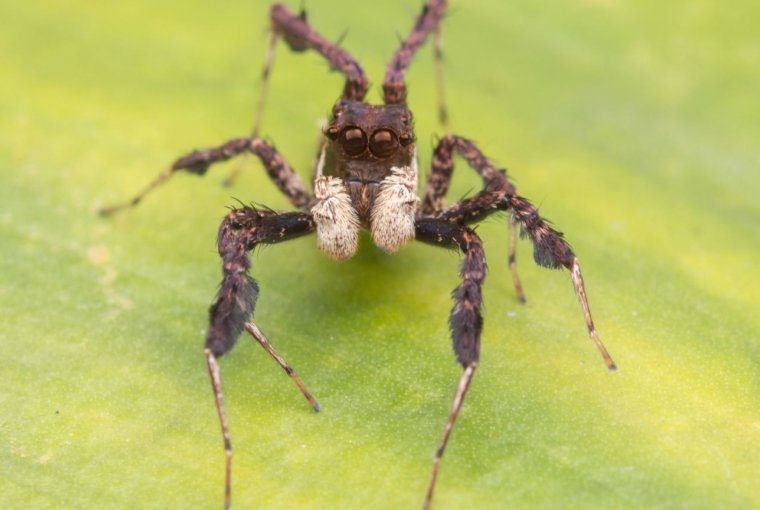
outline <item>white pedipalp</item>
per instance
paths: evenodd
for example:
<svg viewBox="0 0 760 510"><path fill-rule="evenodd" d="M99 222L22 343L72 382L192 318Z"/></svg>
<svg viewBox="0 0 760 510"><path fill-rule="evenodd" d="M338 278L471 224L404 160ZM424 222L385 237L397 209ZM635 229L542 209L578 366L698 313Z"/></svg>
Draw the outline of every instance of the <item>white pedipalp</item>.
<svg viewBox="0 0 760 510"><path fill-rule="evenodd" d="M318 174L314 186L315 195L318 201L310 210L316 224L318 247L329 256L337 260L343 260L351 257L356 253L358 246L358 234L360 226L358 215L352 205L351 199L345 188L343 181L339 178L330 176L326 177L321 174L323 163L324 151L317 169Z"/></svg>
<svg viewBox="0 0 760 510"><path fill-rule="evenodd" d="M418 177L418 167L415 153L410 166L391 168L391 174L381 182L373 206L370 221L370 230L375 245L388 252L395 252L407 242L415 237L415 217L419 199L416 194Z"/></svg>

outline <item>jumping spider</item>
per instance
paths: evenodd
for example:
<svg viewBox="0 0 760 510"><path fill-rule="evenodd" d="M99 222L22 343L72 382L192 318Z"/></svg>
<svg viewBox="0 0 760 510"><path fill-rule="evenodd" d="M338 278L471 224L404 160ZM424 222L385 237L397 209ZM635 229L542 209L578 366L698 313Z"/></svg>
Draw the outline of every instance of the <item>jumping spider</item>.
<svg viewBox="0 0 760 510"><path fill-rule="evenodd" d="M320 406L296 374L252 320L259 287L248 273L251 264L247 253L260 244L276 243L316 232L318 247L333 259L344 260L356 254L360 229L369 229L375 246L392 253L412 239L447 248L459 248L464 256L460 269L462 283L452 292L455 303L449 319L454 351L464 370L435 457L423 508L431 505L440 462L478 363L482 324L481 289L487 269L482 242L469 226L500 210L509 214L509 263L519 301L525 301L515 265L516 224L533 243L535 263L545 267L569 269L589 333L610 370L616 366L595 332L578 260L562 235L540 216L535 206L517 193L504 170L495 168L471 140L448 133L437 142L422 199L417 198L418 163L411 111L407 108L404 76L417 50L433 34L441 99L441 53L440 24L446 10L447 0L427 0L411 31L389 63L383 85L384 105L371 105L364 102L369 83L361 66L347 51L328 41L308 24L305 13L295 14L279 3L270 7L271 31L258 107L252 136L233 139L217 147L192 152L178 159L142 192L127 203L101 210L104 215L136 204L149 192L179 170L204 175L211 165L249 152L257 156L276 185L299 211L281 212L247 206L234 209L222 221L218 236L218 250L222 260L223 279L210 312L205 351L226 452L225 507L230 506L232 449L217 358L229 352L244 329L257 340L292 378L316 412ZM257 134L276 44L280 36L294 52L314 50L327 60L332 68L345 75L345 87L324 130L314 177L313 195L278 151ZM458 153L483 180L483 189L475 195L448 206L443 203L453 171L453 157ZM444 129L447 122L442 98L438 107Z"/></svg>

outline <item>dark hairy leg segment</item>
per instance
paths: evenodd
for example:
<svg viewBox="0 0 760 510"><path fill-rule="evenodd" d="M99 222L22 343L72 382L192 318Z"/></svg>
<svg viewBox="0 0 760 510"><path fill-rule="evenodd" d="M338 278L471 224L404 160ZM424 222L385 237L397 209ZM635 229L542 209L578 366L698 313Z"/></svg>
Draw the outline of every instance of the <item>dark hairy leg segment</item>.
<svg viewBox="0 0 760 510"><path fill-rule="evenodd" d="M486 273L486 261L481 240L474 231L465 226L454 224L436 219L424 218L416 222L416 238L422 242L448 248L458 248L464 255L460 268L461 283L452 293L455 303L450 315L449 323L456 357L464 370L460 379L445 428L435 454L431 476L423 507L426 510L430 508L442 458L479 361L480 347L480 339L483 322L481 311L482 303L481 289Z"/></svg>

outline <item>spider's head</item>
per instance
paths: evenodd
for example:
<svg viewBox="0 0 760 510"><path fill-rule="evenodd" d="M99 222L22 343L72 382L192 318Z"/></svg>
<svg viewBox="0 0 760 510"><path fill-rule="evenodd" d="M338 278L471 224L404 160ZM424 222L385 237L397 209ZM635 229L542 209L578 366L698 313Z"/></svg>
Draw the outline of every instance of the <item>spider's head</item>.
<svg viewBox="0 0 760 510"><path fill-rule="evenodd" d="M346 218L353 218L346 225L361 225L370 229L376 245L388 251L394 251L415 235L414 219L418 200L416 196L417 176L416 152L411 113L403 104L373 105L343 99L334 106L332 117L324 132L326 141L317 169L315 192L321 202L311 210L315 217L319 217L320 206L331 203L330 218L320 230L327 246L332 246L333 237L324 232L335 227L335 201L340 194L348 201L341 214ZM325 249L330 253L335 252L340 259L352 255L356 247L352 243L347 250ZM332 197L324 187L327 178L337 184ZM344 247L347 229L338 229L340 241L336 246Z"/></svg>
<svg viewBox="0 0 760 510"><path fill-rule="evenodd" d="M373 105L351 100L341 100L334 106L331 119L324 132L336 168L337 175L364 181L379 179L389 174L391 168L409 165L414 155L415 143L411 113L403 104Z"/></svg>

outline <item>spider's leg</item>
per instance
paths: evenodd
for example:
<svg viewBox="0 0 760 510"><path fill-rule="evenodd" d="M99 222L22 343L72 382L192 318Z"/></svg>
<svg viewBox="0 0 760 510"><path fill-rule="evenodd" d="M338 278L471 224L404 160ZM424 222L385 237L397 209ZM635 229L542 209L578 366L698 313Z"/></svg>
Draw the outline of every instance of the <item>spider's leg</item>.
<svg viewBox="0 0 760 510"><path fill-rule="evenodd" d="M277 33L274 27L270 27L268 43L261 75L261 82L259 90L259 96L256 108L252 130L251 132L252 136L258 136L263 115L263 111L269 86L269 81L274 60L277 37Z"/></svg>
<svg viewBox="0 0 760 510"><path fill-rule="evenodd" d="M250 266L248 251L252 250L259 244L272 244L310 233L316 229L311 214L303 212L278 213L270 210L259 210L247 207L234 210L227 215L220 226L217 244L223 263L223 278L215 300L209 311L210 323L207 333L205 351L214 396L223 436L226 459L225 480L225 509L230 506L232 448L227 417L225 412L220 368L217 359L232 349L244 328L269 352L295 381L314 409L318 411L318 404L296 376L294 371L274 349L263 334L251 320L259 291L257 283L248 273Z"/></svg>
<svg viewBox="0 0 760 510"><path fill-rule="evenodd" d="M502 191L483 191L476 195L460 201L435 214L431 217L442 221L463 224L476 222L498 210L508 210L512 218L521 225L521 235L531 238L534 246L534 261L541 266L555 269L563 267L570 270L574 287L582 308L589 335L603 357L609 369L614 370L616 366L597 334L592 318L578 259L565 239L562 233L552 228L550 224L538 214L536 207L526 199L515 194ZM515 279L515 284L520 296L519 279Z"/></svg>
<svg viewBox="0 0 760 510"><path fill-rule="evenodd" d="M511 273L512 273L513 283L518 301L522 303L526 303L526 299L519 275L517 270L516 261L517 231L517 221L513 213L509 215L509 248L508 263Z"/></svg>
<svg viewBox="0 0 760 510"><path fill-rule="evenodd" d="M312 407L315 412L319 412L321 408L319 404L297 374L295 370L276 350L269 340L261 330L252 320L245 324L245 329L267 352L281 367L294 382Z"/></svg>
<svg viewBox="0 0 760 510"><path fill-rule="evenodd" d="M331 69L336 70L344 74L346 78L342 98L351 100L362 101L368 89L368 81L363 69L349 52L340 47L340 43L332 43L310 26L307 20L306 11L302 10L299 14L295 14L282 4L272 4L270 11L270 34L262 71L262 79L257 107L251 136L258 136L271 73L273 66L277 38L282 37L293 52L301 52L311 49L316 51L328 60Z"/></svg>
<svg viewBox="0 0 760 510"><path fill-rule="evenodd" d="M564 267L570 271L573 284L582 308L589 335L601 354L609 370L615 370L616 366L596 332L589 305L578 259L565 239L562 233L554 229L548 222L540 216L536 207L526 199L517 195L510 195L505 198L505 204L520 224L522 229L522 235L530 238L534 246L534 260L538 265L554 269Z"/></svg>
<svg viewBox="0 0 760 510"><path fill-rule="evenodd" d="M507 195L505 191L483 191L475 196L456 203L437 213L435 217L458 223L474 223L483 219L497 210L502 210L506 209L505 199ZM520 303L526 303L526 299L516 265L517 220L514 214L510 212L508 222L508 262L517 298Z"/></svg>
<svg viewBox="0 0 760 510"><path fill-rule="evenodd" d="M297 16L283 4L273 4L270 13L271 29L277 36L281 36L293 51L300 52L310 49L315 50L327 59L331 69L336 70L345 75L346 80L342 96L343 99L362 101L368 89L368 81L363 69L348 51L329 41L309 25L306 18L306 11L301 11Z"/></svg>
<svg viewBox="0 0 760 510"><path fill-rule="evenodd" d="M437 67L436 72L439 79L439 114L444 125L446 115L442 92L442 42L439 30L439 24L445 13L447 6L447 0L428 0L416 20L412 30L396 52L387 67L386 75L383 82L384 100L386 104L402 104L406 102L407 91L404 77L416 52L424 43L430 33L434 31L435 46Z"/></svg>
<svg viewBox="0 0 760 510"><path fill-rule="evenodd" d="M481 313L482 296L481 288L486 272L486 263L482 243L474 231L464 226L437 219L423 218L416 221L416 239L428 243L449 248L458 248L465 254L459 271L463 282L452 292L455 302L449 321L455 354L464 371L460 379L445 428L434 458L432 472L423 508L429 509L432 500L441 460L479 361L480 341L483 320Z"/></svg>
<svg viewBox="0 0 760 510"><path fill-rule="evenodd" d="M503 170L497 169L485 156L471 140L455 135L447 135L440 140L434 152L430 171L424 192L421 215L440 217L444 212L444 199L449 187L454 168L454 153L459 153L483 179L484 190L474 203L458 208L464 201L451 206L447 219L454 221L471 223L478 220L496 210L501 208L501 199L507 194L517 192ZM509 264L518 300L523 304L527 301L516 269L516 238L514 234L515 221L510 217L509 228Z"/></svg>
<svg viewBox="0 0 760 510"><path fill-rule="evenodd" d="M515 188L508 179L504 170L496 168L472 141L463 137L455 135L446 135L438 143L433 154L430 172L423 195L423 200L421 213L426 216L437 215L444 207L444 198L448 191L454 168L454 156L455 152L465 159L471 168L477 172L483 180L483 192L490 192L515 193Z"/></svg>
<svg viewBox="0 0 760 510"><path fill-rule="evenodd" d="M435 65L436 85L438 100L438 118L444 133L448 135L450 133L449 126L449 118L446 104L445 95L443 49L443 42L440 25L434 30L434 51Z"/></svg>
<svg viewBox="0 0 760 510"><path fill-rule="evenodd" d="M368 81L363 69L349 52L339 47L339 43L332 43L309 25L304 9L297 15L281 4L273 4L270 10L270 32L261 77L261 82L251 135L255 137L259 136L274 59L277 40L282 37L293 52L301 52L311 49L321 54L329 63L331 69L341 72L346 78L342 98L362 101L368 89ZM222 183L226 186L232 185L246 163L242 160L230 173Z"/></svg>
<svg viewBox="0 0 760 510"><path fill-rule="evenodd" d="M262 118L264 105L268 91L269 81L269 77L273 63L275 50L276 38L276 32L270 29L268 44L263 67L258 100L254 117L253 126L251 132L251 137L258 137ZM248 162L248 157L244 155L237 163L222 182L222 186L229 187L233 185Z"/></svg>
<svg viewBox="0 0 760 510"><path fill-rule="evenodd" d="M101 215L110 215L122 209L136 206L146 195L165 182L176 172L183 171L198 175L204 175L210 166L216 163L228 160L243 153L251 152L259 158L271 179L296 207L304 209L312 202L312 197L301 179L273 146L259 137L232 139L219 146L203 150L195 150L179 158L144 189L127 202L103 208L99 211Z"/></svg>

